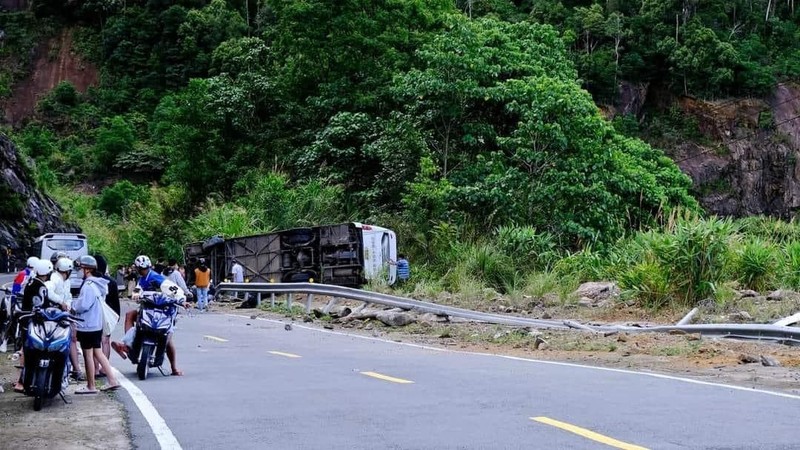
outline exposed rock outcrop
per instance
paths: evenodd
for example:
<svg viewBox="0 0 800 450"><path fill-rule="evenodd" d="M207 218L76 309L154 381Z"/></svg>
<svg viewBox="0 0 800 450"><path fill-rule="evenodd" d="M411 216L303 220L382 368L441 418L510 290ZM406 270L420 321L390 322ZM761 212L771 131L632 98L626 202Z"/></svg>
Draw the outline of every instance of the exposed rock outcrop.
<svg viewBox="0 0 800 450"><path fill-rule="evenodd" d="M703 206L712 213L728 216L766 215L791 217L800 206L800 167L797 163L800 152L800 85L785 83L777 86L772 97L766 100L750 99L723 100L711 102L686 98L680 100L679 105L685 113L696 118L701 132L712 140L711 144L685 143L678 148L668 150L681 169L692 178Z"/></svg>
<svg viewBox="0 0 800 450"><path fill-rule="evenodd" d="M23 162L22 157L8 137L0 133L0 172L2 176L0 180L0 245L14 249L26 248L37 236L49 232L78 231L77 226L63 223L61 210L54 200L38 191L28 173L26 166L33 162Z"/></svg>

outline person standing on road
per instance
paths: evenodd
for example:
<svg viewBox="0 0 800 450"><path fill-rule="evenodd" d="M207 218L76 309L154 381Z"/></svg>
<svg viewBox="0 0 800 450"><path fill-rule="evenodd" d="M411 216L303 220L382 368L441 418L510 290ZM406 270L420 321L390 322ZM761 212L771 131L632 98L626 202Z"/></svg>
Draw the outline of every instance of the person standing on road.
<svg viewBox="0 0 800 450"><path fill-rule="evenodd" d="M173 282L182 289L185 294L190 297L191 293L186 285L184 277L181 272L177 260L173 259L169 261L168 274L166 274L167 278Z"/></svg>
<svg viewBox="0 0 800 450"><path fill-rule="evenodd" d="M96 258L98 266L98 271L108 283L108 293L105 297L105 302L111 309L115 311L119 318L121 310L119 295L119 287L114 279L113 281L107 272L107 262L103 256L97 254ZM108 335L104 334L102 338L101 347L103 353L110 362L110 332ZM103 372L98 364L96 367L97 371L97 378L101 378L106 376L105 372Z"/></svg>
<svg viewBox="0 0 800 450"><path fill-rule="evenodd" d="M205 311L208 301L208 297L210 281L210 271L205 262L205 259L201 258L199 261L199 266L194 270L195 284L197 295L197 308L201 311Z"/></svg>
<svg viewBox="0 0 800 450"><path fill-rule="evenodd" d="M48 295L50 300L61 305L62 311L70 311L72 306L72 300L69 277L73 268L73 261L67 257L60 257L57 260L52 274L49 281L45 283L48 289ZM71 375L78 381L86 380L80 370L77 345L76 325L73 323L71 326L72 342L70 346L70 360L72 367Z"/></svg>
<svg viewBox="0 0 800 450"><path fill-rule="evenodd" d="M78 340L83 350L84 360L87 376L87 386L76 391L76 394L96 394L98 391L95 384L95 359L108 377L108 384L103 390L116 390L120 385L114 374L109 362L101 350L103 333L103 312L101 302L105 301L105 297L108 293L108 281L102 277L98 270L97 260L93 256L85 255L78 258L78 265L83 274L84 282L77 298L73 303L73 309L82 321L78 323Z"/></svg>
<svg viewBox="0 0 800 450"><path fill-rule="evenodd" d="M47 260L41 260L37 259L33 264L30 274L30 279L25 287L21 303L21 309L24 314L30 313L36 307L40 307L45 308L59 305L49 299L48 291L46 283L53 271L53 265ZM27 334L29 319L20 322L20 332L24 339ZM22 382L22 369L17 385L13 388L17 392L24 392L24 388ZM24 350L20 353L19 365L24 367L25 354Z"/></svg>
<svg viewBox="0 0 800 450"><path fill-rule="evenodd" d="M124 290L124 288L126 284L125 279L125 271L123 266L118 264L117 269L117 270L115 274L115 282L116 282L118 286L122 286Z"/></svg>
<svg viewBox="0 0 800 450"><path fill-rule="evenodd" d="M234 283L244 283L244 269L242 265L235 259L232 260L233 265L231 269L231 273L232 277ZM234 294L234 298L239 299L239 293L237 290Z"/></svg>

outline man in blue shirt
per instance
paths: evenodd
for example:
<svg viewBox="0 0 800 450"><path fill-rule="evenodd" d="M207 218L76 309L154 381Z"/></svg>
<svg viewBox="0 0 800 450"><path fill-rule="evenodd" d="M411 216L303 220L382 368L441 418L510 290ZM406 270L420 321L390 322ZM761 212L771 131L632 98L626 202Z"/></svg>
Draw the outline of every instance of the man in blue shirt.
<svg viewBox="0 0 800 450"><path fill-rule="evenodd" d="M154 270L150 259L145 255L141 255L135 259L134 264L139 273L140 277L138 285L143 291L160 291L161 285L166 279L162 274L158 273ZM132 310L126 313L124 325L125 337L122 342L112 342L111 346L123 359L127 359L127 355L134 338L135 325L138 315L138 310ZM176 351L171 333L168 338L166 351L172 370L172 376L181 376L185 373L176 367Z"/></svg>
<svg viewBox="0 0 800 450"><path fill-rule="evenodd" d="M410 277L410 268L409 263L404 254L398 254L398 260L395 262L390 261L390 263L396 265L397 275L397 279L398 283L404 283L408 281Z"/></svg>

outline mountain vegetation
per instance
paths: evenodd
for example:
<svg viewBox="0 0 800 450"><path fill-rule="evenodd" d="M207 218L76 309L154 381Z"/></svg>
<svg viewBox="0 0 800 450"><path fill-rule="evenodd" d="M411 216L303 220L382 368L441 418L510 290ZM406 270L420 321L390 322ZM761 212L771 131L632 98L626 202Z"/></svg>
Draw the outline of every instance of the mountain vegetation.
<svg viewBox="0 0 800 450"><path fill-rule="evenodd" d="M14 84L27 75L26 55L55 30L69 28L74 34L75 48L100 68L100 84L83 94L64 82L39 101L35 114L8 134L36 164L31 170L39 186L57 197L70 215L115 262L128 261L139 252L178 257L183 243L217 234L233 236L305 225L356 220L395 228L421 280L439 280L450 290L470 277L504 292L522 288L532 275L559 273L571 283L595 277L614 277L654 305L677 299L696 301L713 294L721 282L733 280L764 288L795 276L729 269L752 261L755 245L733 244L743 227L720 219L705 219L690 192L691 182L663 152L640 139L624 117L609 123L595 104L615 102L619 82L648 83L665 93L706 98L768 95L777 83L800 75L800 15L792 0L561 0L302 0L55 1L32 0L30 11L0 14L0 29L6 30L0 53L0 96L11 97ZM712 259L695 267L668 268L695 244ZM95 195L79 194L72 188L88 181L105 187ZM774 254L793 255L794 240L775 241ZM719 238L719 245L699 243L705 231Z"/></svg>

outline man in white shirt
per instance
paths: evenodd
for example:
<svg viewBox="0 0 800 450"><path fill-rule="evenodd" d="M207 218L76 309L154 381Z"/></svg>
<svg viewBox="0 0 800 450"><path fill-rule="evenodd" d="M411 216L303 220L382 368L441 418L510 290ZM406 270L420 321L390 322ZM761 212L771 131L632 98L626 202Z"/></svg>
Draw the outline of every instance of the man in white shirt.
<svg viewBox="0 0 800 450"><path fill-rule="evenodd" d="M178 261L173 259L169 261L169 266L165 272L169 272L166 278L173 282L179 287L181 288L187 297L191 297L192 295L185 282L185 280L179 269Z"/></svg>
<svg viewBox="0 0 800 450"><path fill-rule="evenodd" d="M72 304L71 288L69 279L73 265L73 261L66 257L59 257L54 265L54 270L49 279L45 284L47 288L48 296L51 301L60 305L61 309L65 311L70 311ZM72 374L76 381L82 381L83 376L80 370L76 332L74 324L72 330L72 343L70 347L70 361L72 365Z"/></svg>
<svg viewBox="0 0 800 450"><path fill-rule="evenodd" d="M233 261L233 265L231 269L231 273L233 278L234 283L244 283L244 269L242 265L238 261L234 259ZM234 294L234 298L239 298L239 293L237 290Z"/></svg>

